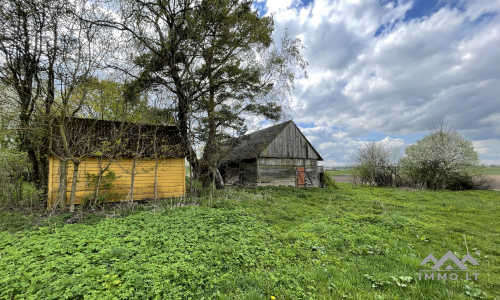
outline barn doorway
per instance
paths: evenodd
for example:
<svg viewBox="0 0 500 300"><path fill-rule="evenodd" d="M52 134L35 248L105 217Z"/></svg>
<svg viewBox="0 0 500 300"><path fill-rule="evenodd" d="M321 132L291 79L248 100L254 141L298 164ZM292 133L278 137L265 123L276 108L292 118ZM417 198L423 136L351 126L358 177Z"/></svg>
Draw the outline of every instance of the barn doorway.
<svg viewBox="0 0 500 300"><path fill-rule="evenodd" d="M303 167L297 167L296 170L296 187L298 188L302 188L306 187L305 172L305 168Z"/></svg>

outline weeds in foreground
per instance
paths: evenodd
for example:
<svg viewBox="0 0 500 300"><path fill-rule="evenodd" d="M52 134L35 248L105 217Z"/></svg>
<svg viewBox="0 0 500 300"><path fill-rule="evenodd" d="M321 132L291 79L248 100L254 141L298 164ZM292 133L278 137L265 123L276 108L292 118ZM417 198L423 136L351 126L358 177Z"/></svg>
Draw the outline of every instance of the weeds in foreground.
<svg viewBox="0 0 500 300"><path fill-rule="evenodd" d="M498 245L500 193L489 191L448 192L412 191L378 188L353 188L346 184L338 184L340 189L296 189L290 188L228 189L220 192L212 198L203 194L196 198L172 199L126 207L110 206L107 210L88 213L76 224L63 224L70 214L44 219L38 223L28 217L23 226L9 227L6 220L20 217L14 214L1 213L0 254L0 298L58 299L63 298L108 299L272 299L421 299L498 299L500 269ZM461 258L469 251L479 262L480 274L478 281L426 281L418 279L419 263L430 253L440 257L449 250Z"/></svg>

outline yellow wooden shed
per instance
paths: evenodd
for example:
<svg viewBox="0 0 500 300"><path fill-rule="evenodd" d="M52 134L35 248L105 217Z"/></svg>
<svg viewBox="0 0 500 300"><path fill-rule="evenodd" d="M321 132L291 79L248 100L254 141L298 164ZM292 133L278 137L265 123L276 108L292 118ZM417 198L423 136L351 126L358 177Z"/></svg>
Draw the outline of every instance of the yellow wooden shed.
<svg viewBox="0 0 500 300"><path fill-rule="evenodd" d="M106 196L106 201L130 201L133 196L133 201L154 199L156 186L156 199L175 197L181 197L185 195L185 163L186 151L178 130L176 126L146 125L78 118L66 123L64 127L70 152L81 161L79 165L75 197L75 204L80 204L95 197L96 193ZM59 130L55 128L51 145L53 155L49 157L48 208L55 204L60 185L60 171L61 159L67 159ZM68 159L68 164L66 196L69 203L73 177L73 163ZM132 188L132 178L134 183Z"/></svg>

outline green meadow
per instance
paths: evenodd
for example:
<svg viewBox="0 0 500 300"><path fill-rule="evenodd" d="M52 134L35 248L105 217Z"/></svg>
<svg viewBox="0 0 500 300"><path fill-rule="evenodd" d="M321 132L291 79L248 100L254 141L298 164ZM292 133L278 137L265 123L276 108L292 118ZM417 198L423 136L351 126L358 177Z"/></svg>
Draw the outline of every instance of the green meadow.
<svg viewBox="0 0 500 300"><path fill-rule="evenodd" d="M340 188L306 189L285 188L229 189L218 191L215 198L205 195L195 198L136 205L126 209L110 208L103 212L87 213L79 224L63 224L69 215L45 218L10 212L0 214L0 299L500 299L500 192L489 191L439 192L362 187L354 188L347 184L338 184ZM419 270L432 268L433 262L421 267L420 262L431 253L439 260L450 249L460 260L469 252L479 263L478 267L466 262L469 269L479 270L478 280L419 280Z"/></svg>
<svg viewBox="0 0 500 300"><path fill-rule="evenodd" d="M500 175L500 167L488 167L484 168L484 174L487 175Z"/></svg>
<svg viewBox="0 0 500 300"><path fill-rule="evenodd" d="M349 170L338 170L336 171L326 171L327 174L331 176L340 175L347 175L351 174L351 171Z"/></svg>

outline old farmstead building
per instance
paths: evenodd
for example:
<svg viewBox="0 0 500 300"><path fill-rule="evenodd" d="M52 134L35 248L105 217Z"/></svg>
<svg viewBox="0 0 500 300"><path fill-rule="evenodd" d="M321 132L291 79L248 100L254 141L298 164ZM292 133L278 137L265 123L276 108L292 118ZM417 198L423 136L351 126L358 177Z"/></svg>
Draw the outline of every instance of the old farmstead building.
<svg viewBox="0 0 500 300"><path fill-rule="evenodd" d="M232 145L228 147L224 156L219 170L226 184L232 184L252 187L261 186L273 186L322 187L323 173L322 167L318 166L318 161L324 160L302 133L292 120L283 123L246 135L233 141Z"/></svg>
<svg viewBox="0 0 500 300"><path fill-rule="evenodd" d="M87 119L73 119L72 123L67 126L66 133L71 151L82 160L78 170L75 204L81 204L96 191L96 177L102 172L103 177L100 188L100 194L112 195L106 201L122 201L131 199L131 189L133 176L133 200L140 200L153 199L156 185L156 198L180 197L185 195L185 161L186 153L177 126L146 125ZM64 156L62 140L57 130L53 130L52 151L56 154L49 157L48 207L54 205L59 187L60 173L60 158ZM67 169L67 181L66 196L69 204L73 175L73 166L70 160ZM114 173L115 179L106 187L106 174Z"/></svg>

